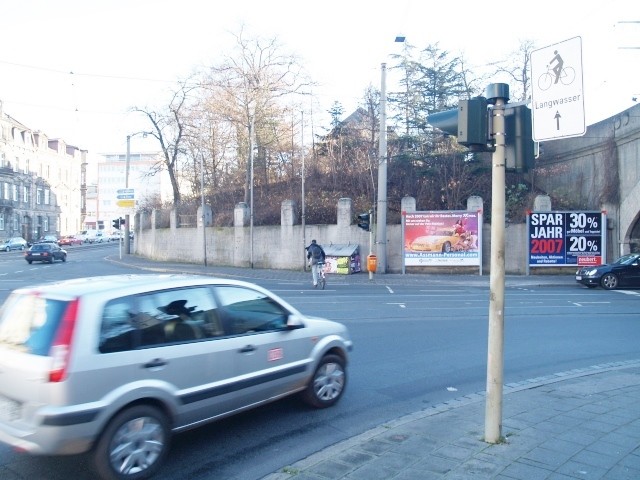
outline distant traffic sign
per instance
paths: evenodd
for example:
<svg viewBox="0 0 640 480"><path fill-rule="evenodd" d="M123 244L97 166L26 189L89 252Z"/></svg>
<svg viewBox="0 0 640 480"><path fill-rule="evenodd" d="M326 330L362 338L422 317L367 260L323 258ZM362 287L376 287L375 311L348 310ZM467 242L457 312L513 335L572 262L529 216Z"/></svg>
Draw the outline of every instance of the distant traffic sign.
<svg viewBox="0 0 640 480"><path fill-rule="evenodd" d="M117 196L116 203L118 207L123 208L135 208L135 189L131 188L123 188L121 189L117 189Z"/></svg>
<svg viewBox="0 0 640 480"><path fill-rule="evenodd" d="M581 37L576 37L533 51L530 57L531 68L533 141L543 141L583 135L586 131L584 103Z"/></svg>

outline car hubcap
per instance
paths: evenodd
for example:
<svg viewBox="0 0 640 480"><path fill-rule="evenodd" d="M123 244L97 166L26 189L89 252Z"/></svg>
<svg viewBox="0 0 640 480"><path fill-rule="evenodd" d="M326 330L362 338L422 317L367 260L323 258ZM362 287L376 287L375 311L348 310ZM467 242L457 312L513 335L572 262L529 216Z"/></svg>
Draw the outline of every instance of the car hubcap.
<svg viewBox="0 0 640 480"><path fill-rule="evenodd" d="M110 461L115 471L124 474L135 474L143 471L150 467L159 457L164 447L164 437L162 427L155 419L148 417L132 419L120 427L114 436L111 446L110 455Z"/></svg>
<svg viewBox="0 0 640 480"><path fill-rule="evenodd" d="M327 363L318 371L314 381L314 390L318 398L325 401L333 400L340 395L344 387L344 381L345 377L344 372L339 364L335 363Z"/></svg>

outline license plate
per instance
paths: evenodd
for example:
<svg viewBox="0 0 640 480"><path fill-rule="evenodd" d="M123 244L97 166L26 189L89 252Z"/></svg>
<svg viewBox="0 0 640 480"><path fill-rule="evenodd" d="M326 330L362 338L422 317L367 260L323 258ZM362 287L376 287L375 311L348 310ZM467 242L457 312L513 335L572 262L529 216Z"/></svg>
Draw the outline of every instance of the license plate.
<svg viewBox="0 0 640 480"><path fill-rule="evenodd" d="M577 275L576 278L577 282L578 281L582 280L582 276Z"/></svg>
<svg viewBox="0 0 640 480"><path fill-rule="evenodd" d="M7 421L13 421L19 419L20 413L20 404L13 400L9 399L5 397L0 397L0 420Z"/></svg>

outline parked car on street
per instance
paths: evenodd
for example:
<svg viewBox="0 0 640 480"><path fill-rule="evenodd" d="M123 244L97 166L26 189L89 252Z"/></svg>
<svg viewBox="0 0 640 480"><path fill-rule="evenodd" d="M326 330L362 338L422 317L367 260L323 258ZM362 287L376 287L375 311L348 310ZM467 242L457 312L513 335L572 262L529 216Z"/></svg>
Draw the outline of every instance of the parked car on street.
<svg viewBox="0 0 640 480"><path fill-rule="evenodd" d="M28 246L28 242L22 237L11 237L5 241L2 245L2 250L8 252L14 250L25 250Z"/></svg>
<svg viewBox="0 0 640 480"><path fill-rule="evenodd" d="M58 237L54 235L45 235L40 237L33 243L52 243L57 244L58 240Z"/></svg>
<svg viewBox="0 0 640 480"><path fill-rule="evenodd" d="M85 241L88 243L99 243L108 242L109 240L108 236L107 236L103 230L89 230Z"/></svg>
<svg viewBox="0 0 640 480"><path fill-rule="evenodd" d="M346 327L338 322L306 316L270 291L248 282L191 275L140 274L82 278L13 290L0 310L0 440L32 454L59 455L90 451L99 477L110 479L144 479L157 471L168 452L171 434L211 422L295 394L314 408L330 407L340 400L346 387L348 356L353 345Z"/></svg>
<svg viewBox="0 0 640 480"><path fill-rule="evenodd" d="M594 288L598 286L608 290L626 287L640 287L640 253L632 253L621 257L609 264L593 266L587 266L579 268L576 273L576 281L590 288Z"/></svg>
<svg viewBox="0 0 640 480"><path fill-rule="evenodd" d="M61 260L62 262L66 262L67 256L67 251L63 249L56 243L48 243L37 243L31 246L25 253L25 259L30 265L34 262L43 262L52 263L56 260Z"/></svg>
<svg viewBox="0 0 640 480"><path fill-rule="evenodd" d="M74 235L68 235L61 237L58 241L58 245L61 246L66 246L79 245L83 244L83 240L79 238L78 238Z"/></svg>

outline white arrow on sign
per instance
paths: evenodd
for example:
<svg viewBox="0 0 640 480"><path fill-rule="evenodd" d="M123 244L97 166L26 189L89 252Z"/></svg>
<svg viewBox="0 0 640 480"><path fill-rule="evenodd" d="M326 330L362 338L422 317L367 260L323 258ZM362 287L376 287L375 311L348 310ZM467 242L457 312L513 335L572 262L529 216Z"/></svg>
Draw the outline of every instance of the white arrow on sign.
<svg viewBox="0 0 640 480"><path fill-rule="evenodd" d="M584 135L586 131L584 103L581 37L576 37L533 51L530 56L531 70L533 139L538 142L543 141Z"/></svg>

